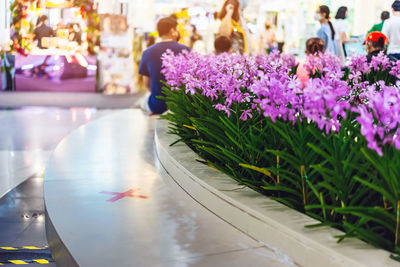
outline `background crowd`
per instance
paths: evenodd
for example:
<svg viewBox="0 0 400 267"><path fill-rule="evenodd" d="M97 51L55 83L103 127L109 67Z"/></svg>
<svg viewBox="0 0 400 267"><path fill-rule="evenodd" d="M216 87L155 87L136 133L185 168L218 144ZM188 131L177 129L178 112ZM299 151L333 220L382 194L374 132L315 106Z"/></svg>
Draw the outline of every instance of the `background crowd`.
<svg viewBox="0 0 400 267"><path fill-rule="evenodd" d="M163 75L161 71L162 67L162 55L169 49L176 53L186 50L196 52L200 54L207 54L211 53L220 54L224 52L251 55L268 54L276 50L283 51L284 47L284 34L268 21L265 22L265 28L255 42L251 38L251 30L245 20L243 14L244 9L238 0L226 0L220 11L213 14L205 35L202 36L193 24L181 14L176 14L160 19L157 24L158 38L156 33L148 38L147 49L141 58L139 73L144 76L144 80L151 93L145 99L142 104L142 108L150 113L160 114L166 111L166 104L157 97L161 96ZM307 82L308 76L303 66L307 64L313 57L317 57L322 53L329 53L340 58L343 64L349 55L346 46L352 43L363 41L368 60L382 52L389 55L390 60L394 61L400 59L400 0L393 1L391 12L383 11L381 15L381 23L371 26L371 30L367 33L366 38L350 38L349 34L350 28L348 20L349 12L347 7L343 6L338 9L333 20L330 8L325 5L318 6L314 18L321 25L315 33L315 37L308 39L305 46L305 59L300 61L297 73L302 83ZM183 9L183 13L188 11Z"/></svg>

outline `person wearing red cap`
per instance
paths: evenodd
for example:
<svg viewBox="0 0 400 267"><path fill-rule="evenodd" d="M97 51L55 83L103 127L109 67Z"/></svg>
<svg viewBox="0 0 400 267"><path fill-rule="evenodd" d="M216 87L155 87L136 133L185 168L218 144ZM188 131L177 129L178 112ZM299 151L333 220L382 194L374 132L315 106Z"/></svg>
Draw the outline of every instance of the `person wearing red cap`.
<svg viewBox="0 0 400 267"><path fill-rule="evenodd" d="M389 46L388 49L388 54L397 59L400 60L400 0L395 0L392 6L392 10L393 16L384 23L383 27L382 32L388 39Z"/></svg>
<svg viewBox="0 0 400 267"><path fill-rule="evenodd" d="M364 43L367 54L367 58L368 62L371 62L372 58L377 55L383 51L386 54L385 44L387 40L387 37L382 33L378 31L373 31L367 35L366 39ZM389 59L392 61L397 60L394 58L389 56Z"/></svg>

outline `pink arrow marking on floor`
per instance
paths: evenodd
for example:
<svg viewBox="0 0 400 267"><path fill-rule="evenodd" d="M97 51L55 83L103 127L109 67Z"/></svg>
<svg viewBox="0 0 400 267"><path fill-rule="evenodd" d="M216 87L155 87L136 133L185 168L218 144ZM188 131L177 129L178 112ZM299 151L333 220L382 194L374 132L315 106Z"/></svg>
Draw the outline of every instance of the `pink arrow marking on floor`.
<svg viewBox="0 0 400 267"><path fill-rule="evenodd" d="M142 195L138 195L134 194L135 192L141 190L139 189L131 189L123 193L114 192L106 191L99 192L103 194L116 195L112 198L107 200L107 202L115 202L125 197L139 198L143 199L147 199L149 197Z"/></svg>

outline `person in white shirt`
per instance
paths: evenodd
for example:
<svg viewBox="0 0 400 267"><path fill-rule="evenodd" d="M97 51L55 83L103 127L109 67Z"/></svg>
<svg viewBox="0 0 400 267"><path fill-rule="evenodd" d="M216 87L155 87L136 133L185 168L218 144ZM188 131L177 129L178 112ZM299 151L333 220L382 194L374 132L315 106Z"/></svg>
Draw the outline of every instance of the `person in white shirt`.
<svg viewBox="0 0 400 267"><path fill-rule="evenodd" d="M348 38L348 34L350 26L347 20L346 20L348 16L348 8L343 6L339 8L335 17L335 20L333 24L335 29L336 34L335 35L335 40L337 47L338 55L344 62L344 60L347 56L346 47L345 49L345 44L351 42Z"/></svg>
<svg viewBox="0 0 400 267"><path fill-rule="evenodd" d="M398 59L396 60L400 60L400 0L395 0L392 6L392 9L393 15L390 19L386 20L383 26L382 32L386 37L387 35L389 45L388 50L388 54L392 57Z"/></svg>

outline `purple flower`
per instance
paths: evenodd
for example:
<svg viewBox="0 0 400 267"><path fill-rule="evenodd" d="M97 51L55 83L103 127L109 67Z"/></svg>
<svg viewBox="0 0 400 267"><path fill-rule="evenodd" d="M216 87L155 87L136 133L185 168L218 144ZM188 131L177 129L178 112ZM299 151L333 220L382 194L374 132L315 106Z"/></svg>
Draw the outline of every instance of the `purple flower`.
<svg viewBox="0 0 400 267"><path fill-rule="evenodd" d="M227 115L229 118L231 114L231 109L230 109L226 106L221 104L217 104L215 106L214 104L214 108L217 110L222 111L224 111Z"/></svg>
<svg viewBox="0 0 400 267"><path fill-rule="evenodd" d="M392 67L390 73L390 74L394 76L398 79L400 79L400 60L397 61L392 63Z"/></svg>
<svg viewBox="0 0 400 267"><path fill-rule="evenodd" d="M252 111L252 109L247 110L243 111L241 116L240 117L241 120L245 121L250 118L253 118Z"/></svg>
<svg viewBox="0 0 400 267"><path fill-rule="evenodd" d="M358 111L359 115L357 119L361 126L361 132L368 142L368 147L376 151L382 157L382 148L386 143L394 146L398 149L400 149L400 92L398 87L380 85L381 90L377 91L375 85L369 87L366 92L366 96L368 100L367 104L358 107Z"/></svg>
<svg viewBox="0 0 400 267"><path fill-rule="evenodd" d="M381 70L383 71L389 69L390 65L390 63L389 58L385 55L383 51L382 51L376 56L372 57L371 63L371 67L376 71Z"/></svg>

